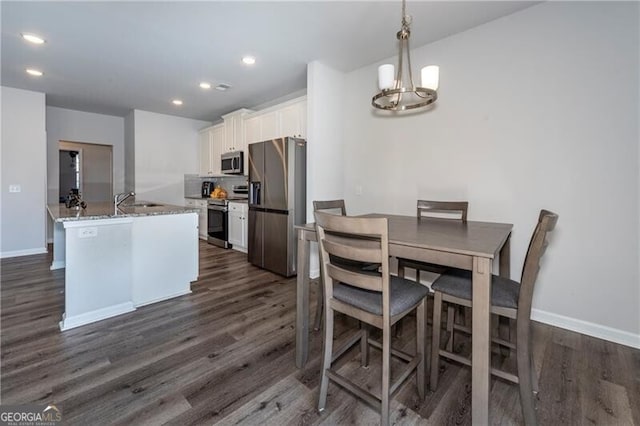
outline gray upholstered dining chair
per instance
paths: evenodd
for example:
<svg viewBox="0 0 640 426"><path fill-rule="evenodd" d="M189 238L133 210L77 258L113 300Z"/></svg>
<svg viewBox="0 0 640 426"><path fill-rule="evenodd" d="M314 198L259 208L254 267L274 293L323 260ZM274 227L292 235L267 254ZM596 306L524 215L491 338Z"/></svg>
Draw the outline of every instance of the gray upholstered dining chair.
<svg viewBox="0 0 640 426"><path fill-rule="evenodd" d="M324 329L323 352L318 407L319 411L325 410L329 380L343 387L381 412L381 422L384 426L389 424L391 398L405 380L416 370L418 391L421 400L425 397L427 359L425 355L426 331L426 303L427 287L389 274L388 220L384 218L360 218L334 215L315 211L317 236L323 273L325 325ZM359 341L361 352L361 366L368 366L369 344L382 350L382 372L380 397L361 387L331 368L333 362ZM416 356L391 348L391 326L413 310L417 310ZM350 316L360 321L363 326L338 349L333 352L334 311ZM408 363L395 382L391 382L391 355ZM380 265L380 270L364 270L359 267L351 267L334 259L341 259ZM369 339L369 325L382 330L382 343Z"/></svg>
<svg viewBox="0 0 640 426"><path fill-rule="evenodd" d="M517 362L517 375L492 368L491 373L499 377L519 384L520 398L525 424L536 425L536 418L533 397L533 391L537 392L537 377L532 367L531 348L531 333L530 320L533 292L539 269L541 258L548 244L546 240L547 234L553 230L558 220L558 215L546 210L542 210L530 241L523 268L520 283L500 276L492 275L491 302L491 313L516 320L516 340L515 345ZM471 272L454 270L441 276L432 283L432 288L435 292L434 302L433 324L441 324L442 302L460 305L472 308L472 299ZM431 371L430 388L435 391L438 379L439 357L444 357L468 365L472 365L468 359L447 350L440 349L440 327L434 326L431 359ZM514 343L497 339L496 343L513 349Z"/></svg>
<svg viewBox="0 0 640 426"><path fill-rule="evenodd" d="M468 201L443 201L417 200L417 218L434 217L449 220L458 220L463 222L467 221ZM405 277L405 268L416 269L416 282L420 283L421 271L429 272L439 274L446 272L449 269L440 265L403 258L398 258L398 276ZM453 327L454 315L453 309L449 309L447 319L447 329ZM402 335L402 322L396 326L396 336ZM453 338L449 343L453 346Z"/></svg>
<svg viewBox="0 0 640 426"><path fill-rule="evenodd" d="M331 213L343 216L347 216L345 201L342 199L337 199L335 200L313 201L314 212L319 211L327 213L331 212ZM314 322L314 330L319 330L321 325L323 308L322 272L322 268L320 268L320 272L319 287L317 297L316 312ZM360 267L366 270L377 270L380 265L378 264L371 264L359 262L348 261L344 259L333 259L338 262L342 261L346 265L353 267Z"/></svg>

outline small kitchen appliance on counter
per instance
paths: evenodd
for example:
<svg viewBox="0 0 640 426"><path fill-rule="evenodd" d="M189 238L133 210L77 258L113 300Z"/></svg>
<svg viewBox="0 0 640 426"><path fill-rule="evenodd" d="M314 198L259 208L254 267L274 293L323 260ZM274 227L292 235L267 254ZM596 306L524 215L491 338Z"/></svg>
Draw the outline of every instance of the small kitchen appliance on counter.
<svg viewBox="0 0 640 426"><path fill-rule="evenodd" d="M209 198L212 192L214 191L215 187L215 182L209 181L203 181L202 184L201 194L202 198Z"/></svg>

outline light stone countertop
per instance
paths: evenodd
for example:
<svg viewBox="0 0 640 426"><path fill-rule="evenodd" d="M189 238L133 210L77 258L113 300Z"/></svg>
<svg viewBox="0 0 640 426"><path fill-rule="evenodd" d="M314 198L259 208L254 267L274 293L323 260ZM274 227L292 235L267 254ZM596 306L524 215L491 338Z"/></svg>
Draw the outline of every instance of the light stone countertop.
<svg viewBox="0 0 640 426"><path fill-rule="evenodd" d="M199 209L172 205L135 200L135 202L131 204L125 202L116 210L112 202L87 202L87 208L68 208L63 204L48 204L47 209L52 219L56 222L109 219L127 217L135 217L159 215L170 215L192 213L197 213ZM155 206L144 207L143 204L158 204Z"/></svg>

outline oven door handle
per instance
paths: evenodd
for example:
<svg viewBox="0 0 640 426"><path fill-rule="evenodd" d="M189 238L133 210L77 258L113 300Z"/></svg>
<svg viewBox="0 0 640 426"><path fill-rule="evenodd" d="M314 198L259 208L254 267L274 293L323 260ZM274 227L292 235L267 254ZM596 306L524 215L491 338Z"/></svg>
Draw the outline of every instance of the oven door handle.
<svg viewBox="0 0 640 426"><path fill-rule="evenodd" d="M225 212L229 211L227 210L229 209L225 206L212 205L208 205L208 209L211 210Z"/></svg>

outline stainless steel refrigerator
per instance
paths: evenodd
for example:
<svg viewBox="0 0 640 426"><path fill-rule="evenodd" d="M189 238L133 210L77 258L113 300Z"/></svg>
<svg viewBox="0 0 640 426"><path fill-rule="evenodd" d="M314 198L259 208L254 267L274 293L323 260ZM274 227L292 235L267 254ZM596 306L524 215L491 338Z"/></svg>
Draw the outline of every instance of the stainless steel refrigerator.
<svg viewBox="0 0 640 426"><path fill-rule="evenodd" d="M296 241L294 225L304 224L306 220L306 140L286 137L249 145L249 215L248 238L248 260L254 265L288 277L296 274Z"/></svg>

